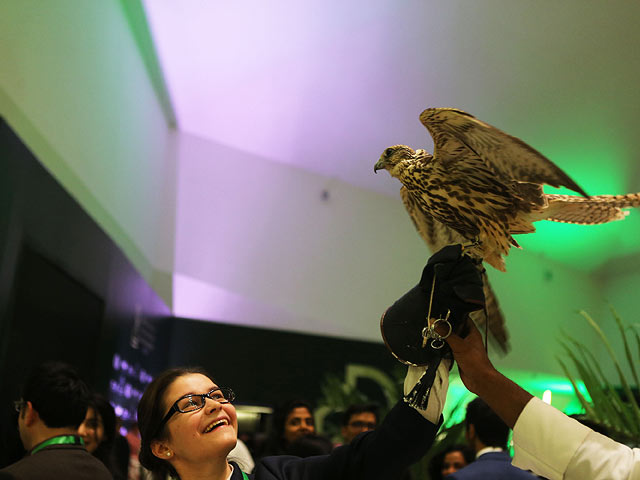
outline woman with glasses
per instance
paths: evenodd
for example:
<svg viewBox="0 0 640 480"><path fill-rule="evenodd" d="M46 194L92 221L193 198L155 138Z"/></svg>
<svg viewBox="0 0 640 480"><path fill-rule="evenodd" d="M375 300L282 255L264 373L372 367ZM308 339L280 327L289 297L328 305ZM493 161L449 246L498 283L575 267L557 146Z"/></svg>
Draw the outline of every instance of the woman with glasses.
<svg viewBox="0 0 640 480"><path fill-rule="evenodd" d="M389 413L379 428L358 438L351 444L334 449L329 455L304 458L288 456L265 457L256 466L254 475L249 476L227 460L227 455L237 442L237 417L232 403L234 396L232 391L217 385L205 371L199 368L174 368L161 373L147 388L138 406L138 421L141 437L140 463L158 479L166 479L168 474L183 480L199 479L216 480L314 480L318 479L353 480L360 478L388 480L424 455L433 442L439 425L448 383L448 367L443 366L438 373L426 410L417 410L400 401ZM424 369L407 377L409 387L414 386Z"/></svg>

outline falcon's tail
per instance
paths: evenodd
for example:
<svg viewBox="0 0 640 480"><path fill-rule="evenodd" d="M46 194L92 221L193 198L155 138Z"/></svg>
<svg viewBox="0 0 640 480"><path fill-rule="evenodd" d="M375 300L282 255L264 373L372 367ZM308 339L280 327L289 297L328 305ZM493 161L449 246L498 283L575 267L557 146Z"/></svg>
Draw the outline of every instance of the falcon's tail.
<svg viewBox="0 0 640 480"><path fill-rule="evenodd" d="M629 213L622 208L636 207L640 206L640 193L622 195L602 195L587 197L582 197L566 195L546 195L548 206L536 220L544 219L559 222L590 225L591 224L600 224L623 219Z"/></svg>

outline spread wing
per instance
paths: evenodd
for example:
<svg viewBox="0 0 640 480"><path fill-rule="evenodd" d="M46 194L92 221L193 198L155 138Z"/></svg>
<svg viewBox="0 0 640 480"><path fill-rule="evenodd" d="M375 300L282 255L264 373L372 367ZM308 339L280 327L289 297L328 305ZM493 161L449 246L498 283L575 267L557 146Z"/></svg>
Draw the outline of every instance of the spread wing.
<svg viewBox="0 0 640 480"><path fill-rule="evenodd" d="M456 162L464 159L460 145L464 145L484 161L491 170L505 179L550 185L556 187L564 186L586 197L589 196L568 175L543 155L524 142L458 109L446 108L430 108L423 111L420 116L421 123L428 129L434 140L434 156L444 162Z"/></svg>
<svg viewBox="0 0 640 480"><path fill-rule="evenodd" d="M403 185L400 191L403 202L418 232L433 253L448 245L468 242L467 239L457 232L441 222L435 219L427 213L423 212L418 203Z"/></svg>
<svg viewBox="0 0 640 480"><path fill-rule="evenodd" d="M430 215L423 212L418 203L404 186L400 190L402 200L417 230L433 254L448 245L468 242L465 238L457 232L435 219ZM486 319L483 311L473 312L470 318L482 329L486 326L491 334L491 339L503 353L509 352L508 337L504 316L500 308L495 294L489 282L488 275L484 271L482 275L487 314Z"/></svg>

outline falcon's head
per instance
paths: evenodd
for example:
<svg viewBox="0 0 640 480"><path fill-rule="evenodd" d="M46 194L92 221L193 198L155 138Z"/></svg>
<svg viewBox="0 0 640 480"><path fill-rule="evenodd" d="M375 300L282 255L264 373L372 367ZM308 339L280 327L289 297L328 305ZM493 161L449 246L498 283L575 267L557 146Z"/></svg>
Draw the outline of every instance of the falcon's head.
<svg viewBox="0 0 640 480"><path fill-rule="evenodd" d="M416 152L408 146L402 145L396 145L386 149L374 167L374 173L381 169L385 169L392 173L393 168L402 161L408 159L415 157Z"/></svg>

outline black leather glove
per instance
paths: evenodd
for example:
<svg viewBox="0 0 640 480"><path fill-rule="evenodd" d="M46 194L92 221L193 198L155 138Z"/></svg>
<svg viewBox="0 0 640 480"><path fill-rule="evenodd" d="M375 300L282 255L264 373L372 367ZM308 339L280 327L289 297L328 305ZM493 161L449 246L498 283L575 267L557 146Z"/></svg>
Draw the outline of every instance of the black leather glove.
<svg viewBox="0 0 640 480"><path fill-rule="evenodd" d="M462 254L462 248L459 244L444 247L429 258L418 284L393 304L383 315L381 321L382 336L387 346L398 360L406 364L419 366L428 364L436 355L439 359L450 350L446 343L436 338L430 338L425 342L423 331L428 325L428 313L432 319L442 319L445 333L449 328L444 321L448 322L454 332L460 334L469 313L484 308L485 303L481 271L482 267L469 257ZM433 297L430 295L434 285Z"/></svg>
<svg viewBox="0 0 640 480"><path fill-rule="evenodd" d="M388 348L399 361L411 366L425 366L424 372L410 391L405 396L405 402L419 410L427 412L431 390L438 368L443 357L451 357L451 352L447 343L442 339L452 331L460 334L469 313L484 308L485 303L481 270L481 265L462 253L462 246L458 244L444 247L429 258L418 284L393 304L383 315L381 319L382 336ZM433 327L437 325L440 327L436 333Z"/></svg>

